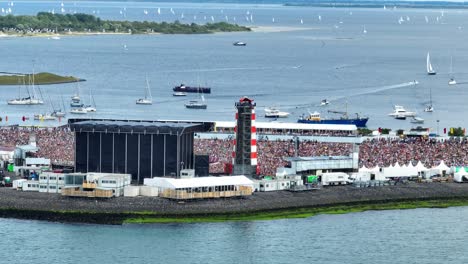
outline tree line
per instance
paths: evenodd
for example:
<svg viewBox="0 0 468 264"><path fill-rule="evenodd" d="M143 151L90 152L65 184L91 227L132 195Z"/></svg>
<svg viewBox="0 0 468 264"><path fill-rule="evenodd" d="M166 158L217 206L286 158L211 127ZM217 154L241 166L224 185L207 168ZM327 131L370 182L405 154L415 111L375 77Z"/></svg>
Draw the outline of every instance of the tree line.
<svg viewBox="0 0 468 264"><path fill-rule="evenodd" d="M202 34L218 32L250 31L250 28L224 22L212 23L203 24L203 25L193 23L189 24L181 23L177 21L171 23L163 22L162 23L145 21L121 21L103 20L96 16L85 14L54 14L46 12L41 12L34 16L13 16L15 15L0 16L0 29L4 32L9 32L14 31L22 33L45 33L96 32L129 33L134 34L154 33L171 34Z"/></svg>

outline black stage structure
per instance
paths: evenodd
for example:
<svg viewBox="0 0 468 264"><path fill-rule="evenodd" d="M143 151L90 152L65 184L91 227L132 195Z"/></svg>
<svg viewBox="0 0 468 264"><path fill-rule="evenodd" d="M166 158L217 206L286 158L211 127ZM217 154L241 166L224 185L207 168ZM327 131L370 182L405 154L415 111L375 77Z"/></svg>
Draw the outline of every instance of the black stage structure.
<svg viewBox="0 0 468 264"><path fill-rule="evenodd" d="M144 178L166 176L179 177L181 169L195 169L195 159L193 147L195 132L207 132L213 124L207 123L185 123L150 121L101 120L90 120L70 119L69 124L70 128L75 134L75 172L93 172L126 173L131 174L134 182L142 183Z"/></svg>

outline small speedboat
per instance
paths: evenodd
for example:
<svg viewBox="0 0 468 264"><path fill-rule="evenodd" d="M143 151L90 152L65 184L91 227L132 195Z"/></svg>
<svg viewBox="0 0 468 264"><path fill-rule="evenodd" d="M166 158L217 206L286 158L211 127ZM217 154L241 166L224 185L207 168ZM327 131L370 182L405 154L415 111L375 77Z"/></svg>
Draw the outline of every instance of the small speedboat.
<svg viewBox="0 0 468 264"><path fill-rule="evenodd" d="M324 100L321 100L320 106L324 106L329 105L330 102L326 99L322 99Z"/></svg>
<svg viewBox="0 0 468 264"><path fill-rule="evenodd" d="M265 117L268 118L285 118L289 116L290 114L291 113L280 111L280 110L276 108L271 107L269 108L265 108Z"/></svg>
<svg viewBox="0 0 468 264"><path fill-rule="evenodd" d="M427 107L423 110L426 112L433 112L434 110L433 106L431 105L427 105L429 106L425 106Z"/></svg>
<svg viewBox="0 0 468 264"><path fill-rule="evenodd" d="M150 105L152 104L152 100L150 99L145 98L141 98L137 100L136 99L136 104L146 105Z"/></svg>
<svg viewBox="0 0 468 264"><path fill-rule="evenodd" d="M70 113L75 114L87 114L88 112L85 108L81 107L79 108L74 108L70 110Z"/></svg>
<svg viewBox="0 0 468 264"><path fill-rule="evenodd" d="M448 83L449 85L453 85L457 84L456 80L453 78L451 78Z"/></svg>
<svg viewBox="0 0 468 264"><path fill-rule="evenodd" d="M248 45L244 42L241 42L239 41L232 44L235 46L245 46Z"/></svg>
<svg viewBox="0 0 468 264"><path fill-rule="evenodd" d="M55 120L56 118L56 117L50 114L37 114L35 115L34 116L34 120L46 121L47 120Z"/></svg>
<svg viewBox="0 0 468 264"><path fill-rule="evenodd" d="M414 116L410 122L412 123L419 124L420 124L424 123L424 119L416 116L415 117Z"/></svg>

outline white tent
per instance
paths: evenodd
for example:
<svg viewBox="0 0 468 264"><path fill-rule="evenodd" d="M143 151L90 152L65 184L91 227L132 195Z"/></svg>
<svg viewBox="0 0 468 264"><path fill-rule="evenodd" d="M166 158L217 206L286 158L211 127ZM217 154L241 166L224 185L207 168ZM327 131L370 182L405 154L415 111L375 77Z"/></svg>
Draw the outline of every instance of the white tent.
<svg viewBox="0 0 468 264"><path fill-rule="evenodd" d="M434 167L430 170L434 170L438 172L438 174L443 174L443 171L448 172L450 169L445 163L444 161L441 161L439 165L435 167Z"/></svg>
<svg viewBox="0 0 468 264"><path fill-rule="evenodd" d="M249 186L253 187L253 182L245 176L223 176L221 177L198 177L185 179L165 178L161 177L149 178L144 178L144 185L153 186L165 189L177 189L192 188L211 187L232 185L237 186Z"/></svg>
<svg viewBox="0 0 468 264"><path fill-rule="evenodd" d="M429 169L427 168L423 165L421 161L418 161L418 162L415 167L418 172L425 171Z"/></svg>

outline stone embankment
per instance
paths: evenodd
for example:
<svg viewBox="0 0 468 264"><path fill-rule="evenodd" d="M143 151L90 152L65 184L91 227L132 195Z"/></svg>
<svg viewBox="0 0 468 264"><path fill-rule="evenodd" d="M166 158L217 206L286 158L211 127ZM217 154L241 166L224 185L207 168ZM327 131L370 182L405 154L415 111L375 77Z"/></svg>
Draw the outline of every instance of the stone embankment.
<svg viewBox="0 0 468 264"><path fill-rule="evenodd" d="M261 193L256 193L249 197L229 199L212 199L180 202L156 197L123 197L108 199L93 199L64 197L58 194L16 191L9 188L0 188L0 217L44 220L64 222L82 222L108 224L120 224L123 220L143 214L161 217L180 217L207 216L221 214L243 214L300 208L309 208L339 205L369 204L401 201L468 198L468 184L446 183L410 183L398 185L367 188L357 188L350 186L341 186L329 187L307 192L289 192L285 191Z"/></svg>

